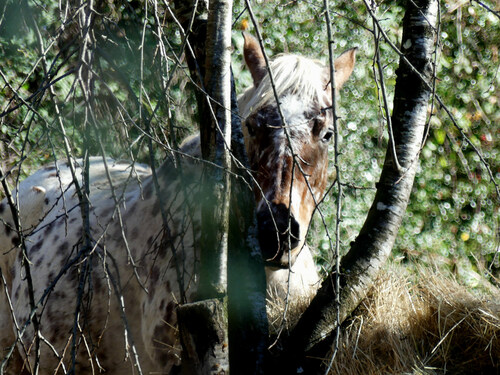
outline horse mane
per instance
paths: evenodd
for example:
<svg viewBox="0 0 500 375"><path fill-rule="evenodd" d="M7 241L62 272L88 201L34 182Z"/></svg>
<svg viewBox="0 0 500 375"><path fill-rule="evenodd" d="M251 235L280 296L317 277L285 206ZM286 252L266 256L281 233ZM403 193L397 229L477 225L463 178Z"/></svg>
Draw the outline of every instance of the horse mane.
<svg viewBox="0 0 500 375"><path fill-rule="evenodd" d="M322 108L330 105L325 103L323 98L327 88L326 71L324 64L318 60L292 54L279 54L270 63L271 69L278 96L291 95L299 94L299 97L305 109L310 109L314 103L318 103ZM249 88L239 97L238 101L240 116L244 121L249 115L270 104L276 102L269 75L266 75L261 81L257 87L254 86ZM197 132L183 140L180 146L180 151L194 157L201 158L201 147L200 143L199 132Z"/></svg>
<svg viewBox="0 0 500 375"><path fill-rule="evenodd" d="M319 60L315 60L298 55L290 54L280 54L270 64L278 97L286 95L298 95L305 108L310 108L316 102L323 104L321 99L324 95L327 85L325 66ZM275 102L275 98L270 79L267 73L257 87L252 87L246 90L239 99L240 113L243 119L247 118L250 114L270 104Z"/></svg>

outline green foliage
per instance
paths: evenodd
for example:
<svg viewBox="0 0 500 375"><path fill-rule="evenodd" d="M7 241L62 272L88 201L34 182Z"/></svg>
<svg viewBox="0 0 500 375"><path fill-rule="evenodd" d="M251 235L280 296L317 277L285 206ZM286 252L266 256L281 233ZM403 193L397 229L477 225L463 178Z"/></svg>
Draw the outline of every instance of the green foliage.
<svg viewBox="0 0 500 375"><path fill-rule="evenodd" d="M122 158L136 157L141 161L148 161L147 138L150 131L154 143L168 147L174 137L181 138L193 129L194 97L182 88L186 85L186 74L182 68L177 69L176 59L182 54L178 29L170 24L163 27L150 9L146 10L143 2L112 1L96 4L91 31L86 34L84 13L75 3L67 3L47 2L43 5L37 2L7 0L0 16L0 52L3 85L0 94L0 136L3 168L9 170L27 153L29 162L20 173L54 157L66 157L63 128L72 154L80 157L85 149L92 155L101 154L101 144L107 155ZM162 34L162 43L169 43L160 51L158 29ZM156 158L163 159L166 153L157 148Z"/></svg>
<svg viewBox="0 0 500 375"><path fill-rule="evenodd" d="M422 152L411 201L394 249L394 259L399 260L416 260L448 266L457 272L499 267L499 199L484 163L465 138L465 135L479 151L492 172L495 183L500 184L500 171L498 141L500 114L498 47L500 43L500 23L498 17L475 3L458 4L450 1L441 4L440 47L437 58L437 92L464 133L455 127L448 115L435 104L428 137ZM359 46L357 66L353 75L341 93L340 106L340 159L341 181L345 184L340 238L342 251L348 251L349 243L355 239L372 201L385 154L387 135L379 88L375 82L373 24L363 2L340 1L332 4L335 54L339 55L344 49ZM277 3L260 2L255 7L266 46L273 52L293 52L328 60L326 27L321 3L281 1ZM332 260L330 238L334 239L336 193L334 189L320 208L330 232L325 230L321 216L317 214L312 226L309 240L320 252L318 261L328 269ZM399 46L404 8L392 2L378 3L376 14L380 23L391 42ZM399 58L387 42L380 41L380 51L389 102L392 102L395 74Z"/></svg>
<svg viewBox="0 0 500 375"><path fill-rule="evenodd" d="M101 154L100 142L108 155L120 158L136 157L143 162L148 160L148 133L155 142L155 159L164 159L167 147L193 130L196 119L195 101L185 67L177 63L182 57L182 35L165 7L155 10L150 2L120 0L99 2L92 28L93 47L90 56L84 56L82 18L73 2L46 2L6 0L0 8L0 113L0 146L2 168L9 170L27 155L21 174L54 156L65 157L61 123L67 133L72 152L80 156L85 149L94 154ZM461 129L456 127L444 110L434 105L427 139L422 151L413 194L394 251L395 260L439 261L453 269L470 268L470 259L475 269L499 269L499 198L485 164L468 142L479 150L497 185L500 179L499 148L498 141L500 117L499 71L500 19L476 2L458 3L448 0L441 4L440 46L437 56L437 92ZM340 240L344 252L358 233L371 203L385 154L387 134L379 87L375 79L373 23L362 1L345 1L332 3L334 41L333 46L336 55L351 47L359 46L358 61L353 76L342 91L339 107L340 118L340 178L345 185ZM260 0L253 4L268 54L289 52L312 56L328 62L326 27L322 2L285 1L267 2ZM332 261L330 241L334 234L336 192L333 188L319 209L329 229L328 234L318 213L312 225L309 242L319 250L319 262L328 269ZM243 3L235 4L234 49L233 67L239 94L252 83L242 61L242 29L254 30ZM385 1L377 4L376 14L387 37L399 46L404 9L400 3ZM399 56L389 44L380 40L380 53L388 97L391 104ZM88 98L78 74L91 76L92 95ZM91 72L80 64L83 58L91 58Z"/></svg>
<svg viewBox="0 0 500 375"><path fill-rule="evenodd" d="M500 21L498 17L476 4L469 3L459 6L452 2L443 4L442 13L441 36L440 42L442 50L439 55L437 92L453 115L461 131L457 128L443 111L434 110L429 136L422 152L420 171L416 178L411 206L397 242L397 249L406 254L414 254L421 259L436 255L445 257L458 272L469 266L463 261L468 258L480 269L499 266L499 199L495 187L484 162L489 166L494 180L498 186L500 179L500 166L498 152L498 126L500 122L498 61L498 47L500 43ZM479 156L468 140L480 151Z"/></svg>

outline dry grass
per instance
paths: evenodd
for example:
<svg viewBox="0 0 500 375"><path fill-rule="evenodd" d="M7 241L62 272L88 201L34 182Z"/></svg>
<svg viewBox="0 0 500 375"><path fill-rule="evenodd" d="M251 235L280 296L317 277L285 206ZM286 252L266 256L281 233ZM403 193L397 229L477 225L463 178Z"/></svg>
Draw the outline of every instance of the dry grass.
<svg viewBox="0 0 500 375"><path fill-rule="evenodd" d="M310 298L303 297L297 298L291 298L287 301L276 292L268 291L272 295L267 298L267 312L270 336L275 339L279 334L287 335L290 331L297 323L301 315L306 309L310 302Z"/></svg>
<svg viewBox="0 0 500 375"><path fill-rule="evenodd" d="M386 271L378 281L370 297L365 300L351 320L343 328L339 348L330 374L500 374L500 291L493 289L487 295L475 296L455 281L442 275L425 271L420 272L417 281L399 268Z"/></svg>

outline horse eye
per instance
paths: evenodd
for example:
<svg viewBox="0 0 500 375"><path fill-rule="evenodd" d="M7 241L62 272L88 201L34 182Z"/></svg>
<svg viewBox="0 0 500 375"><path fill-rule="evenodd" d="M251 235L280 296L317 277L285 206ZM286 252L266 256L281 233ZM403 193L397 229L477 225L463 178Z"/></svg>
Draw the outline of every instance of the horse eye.
<svg viewBox="0 0 500 375"><path fill-rule="evenodd" d="M330 141L333 135L334 134L332 130L327 130L325 134L324 135L322 140L326 143Z"/></svg>

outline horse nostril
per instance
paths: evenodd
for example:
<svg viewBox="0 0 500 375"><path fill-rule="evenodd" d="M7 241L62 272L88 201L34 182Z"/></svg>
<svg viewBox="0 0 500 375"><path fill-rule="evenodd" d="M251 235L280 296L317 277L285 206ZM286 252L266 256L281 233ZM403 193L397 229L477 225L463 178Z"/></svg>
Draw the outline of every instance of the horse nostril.
<svg viewBox="0 0 500 375"><path fill-rule="evenodd" d="M257 217L259 233L259 241L263 255L266 260L279 261L282 256L284 251L290 249L297 247L300 241L300 226L293 216L291 216L287 207L283 204L271 204L271 206L265 208L257 213Z"/></svg>
<svg viewBox="0 0 500 375"><path fill-rule="evenodd" d="M264 259L268 260L272 259L277 258L279 250L279 241L278 237L274 228L274 224L273 219L269 211L267 209L264 211L259 211L257 214L258 232L258 236L259 242Z"/></svg>

